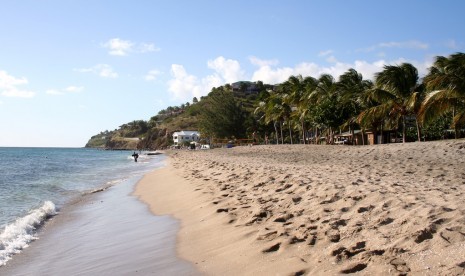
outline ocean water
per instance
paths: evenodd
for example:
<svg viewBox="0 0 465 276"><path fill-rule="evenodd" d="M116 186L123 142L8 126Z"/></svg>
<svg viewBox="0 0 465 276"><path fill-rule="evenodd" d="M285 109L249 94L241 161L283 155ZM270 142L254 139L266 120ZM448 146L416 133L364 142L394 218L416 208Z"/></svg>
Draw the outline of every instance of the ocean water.
<svg viewBox="0 0 465 276"><path fill-rule="evenodd" d="M138 162L134 162L129 151L107 151L79 148L0 148L0 268L30 245L36 239L46 221L60 214L61 209L87 196L92 195L92 191L121 183L135 177L139 177L149 171L162 166L163 157L159 155L154 156L140 155Z"/></svg>

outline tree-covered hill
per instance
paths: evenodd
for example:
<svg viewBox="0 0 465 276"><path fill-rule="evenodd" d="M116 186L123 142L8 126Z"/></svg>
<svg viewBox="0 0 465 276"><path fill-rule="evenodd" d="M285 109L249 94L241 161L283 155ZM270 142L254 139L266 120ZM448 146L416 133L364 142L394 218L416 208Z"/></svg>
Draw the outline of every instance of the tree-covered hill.
<svg viewBox="0 0 465 276"><path fill-rule="evenodd" d="M107 130L91 137L86 146L93 148L118 149L157 149L164 148L172 144L172 133L181 130L196 130L201 131L203 137L210 135L219 138L228 138L232 136L239 138L246 138L247 129L252 129L254 121L251 117L258 101L268 97L268 91L274 87L260 82L239 82L232 85L228 84L212 89L208 95L199 99L193 98L192 104L188 102L179 106L169 107L161 111L147 121L139 120L127 123L112 131ZM231 129L232 124L237 127Z"/></svg>

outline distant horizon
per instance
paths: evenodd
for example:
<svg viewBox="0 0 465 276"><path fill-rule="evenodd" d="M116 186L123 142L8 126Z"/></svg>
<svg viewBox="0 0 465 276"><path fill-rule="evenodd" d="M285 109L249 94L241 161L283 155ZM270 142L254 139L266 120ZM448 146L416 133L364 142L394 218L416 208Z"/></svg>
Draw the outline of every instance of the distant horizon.
<svg viewBox="0 0 465 276"><path fill-rule="evenodd" d="M134 3L116 3L107 1L65 3L55 0L44 2L29 1L3 3L2 36L7 38L0 46L0 147L54 147L83 148L90 137L103 131L116 129L121 125L134 120L147 120L169 106L177 106L208 94L211 88L238 81L262 81L267 84L278 84L292 75L318 76L327 72L336 78L350 68L356 69L368 80L385 65L392 65L408 62L414 64L422 77L431 65L435 56L446 56L458 52L465 52L465 40L461 26L465 26L465 19L461 13L465 7L465 1L451 1L446 4L429 1L414 0L405 2L399 0L370 3L359 0L349 2L316 0L287 3L259 0L251 3L243 0L225 3L208 0L199 2L181 1L181 5L166 1L145 1ZM441 18L440 22L429 18Z"/></svg>
<svg viewBox="0 0 465 276"><path fill-rule="evenodd" d="M51 146L45 146L47 147L39 146L0 146L0 148L42 148L47 149L45 148L58 149L73 149L86 148L85 146L79 147L65 147L55 146L57 147Z"/></svg>

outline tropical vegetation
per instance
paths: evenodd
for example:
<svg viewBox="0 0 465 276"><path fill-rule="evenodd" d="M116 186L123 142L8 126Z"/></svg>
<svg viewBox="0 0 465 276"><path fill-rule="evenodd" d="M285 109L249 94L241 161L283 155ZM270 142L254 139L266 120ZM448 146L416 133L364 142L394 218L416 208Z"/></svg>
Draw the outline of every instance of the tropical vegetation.
<svg viewBox="0 0 465 276"><path fill-rule="evenodd" d="M135 140L138 148L157 148L169 146L171 142L171 133L178 130L199 130L206 144L214 138L230 139L239 138L254 138L255 142L262 143L268 142L277 144L312 143L336 143L336 137L342 133L350 133L345 136L354 139L356 132L361 133L362 145L367 143L364 133L371 133L374 137L387 131L403 142L465 137L465 53L456 53L447 57L438 56L424 78L420 78L417 68L409 63L394 65L386 65L381 72L376 73L373 81L366 79L353 68L337 77L327 74L319 76L291 76L283 83L270 85L259 82L240 82L213 88L208 95L176 107L169 107L159 112L148 121L138 120L123 125L113 131L106 131L92 137L87 146L114 148L134 147Z"/></svg>

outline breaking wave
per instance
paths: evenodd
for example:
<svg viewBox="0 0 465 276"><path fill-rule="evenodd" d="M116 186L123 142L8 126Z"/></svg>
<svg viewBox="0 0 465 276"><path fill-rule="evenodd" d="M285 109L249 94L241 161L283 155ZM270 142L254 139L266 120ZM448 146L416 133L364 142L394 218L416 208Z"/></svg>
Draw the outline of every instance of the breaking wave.
<svg viewBox="0 0 465 276"><path fill-rule="evenodd" d="M47 219L56 214L56 208L54 203L50 201L46 201L42 206L29 212L26 216L16 219L16 221L5 226L5 228L0 230L0 266L5 265L8 260L14 255L20 253L22 249L26 248L32 241L37 239L36 231L40 228Z"/></svg>

